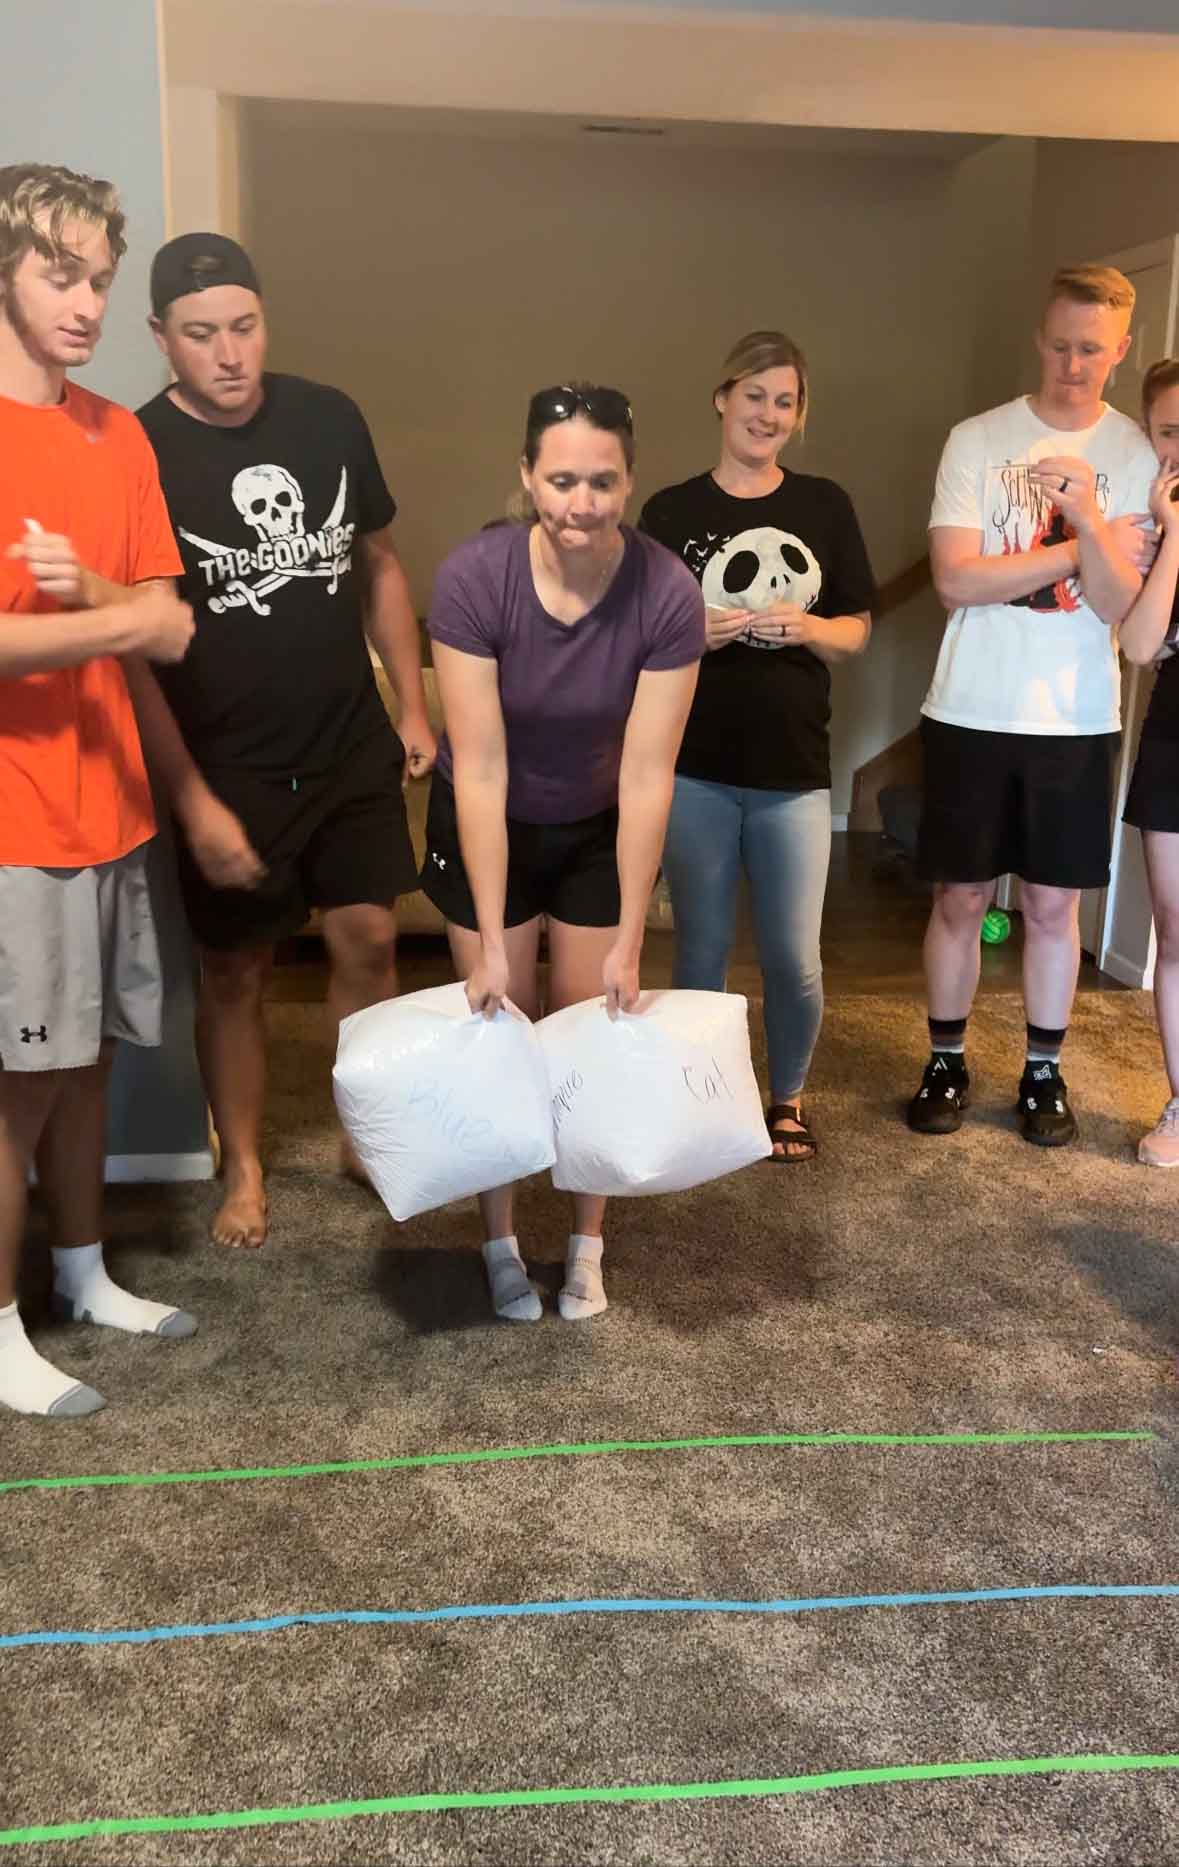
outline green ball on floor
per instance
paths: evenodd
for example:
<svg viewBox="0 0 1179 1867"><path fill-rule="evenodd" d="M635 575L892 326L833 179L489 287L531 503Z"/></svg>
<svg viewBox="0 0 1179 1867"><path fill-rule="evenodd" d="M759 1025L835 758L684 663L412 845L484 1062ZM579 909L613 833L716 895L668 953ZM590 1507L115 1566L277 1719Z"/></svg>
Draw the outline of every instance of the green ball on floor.
<svg viewBox="0 0 1179 1867"><path fill-rule="evenodd" d="M981 927L981 940L987 944L1001 944L1009 937L1011 929L1010 917L1004 910L992 907L985 915Z"/></svg>

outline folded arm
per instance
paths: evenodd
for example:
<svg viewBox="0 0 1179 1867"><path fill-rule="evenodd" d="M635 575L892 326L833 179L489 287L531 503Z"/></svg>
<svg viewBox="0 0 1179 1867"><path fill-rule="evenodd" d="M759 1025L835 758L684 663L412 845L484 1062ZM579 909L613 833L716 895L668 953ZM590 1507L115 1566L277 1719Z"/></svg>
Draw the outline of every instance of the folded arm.
<svg viewBox="0 0 1179 1867"><path fill-rule="evenodd" d="M931 569L937 595L948 612L963 607L1010 603L1078 573L1080 561L1076 540L1042 547L1030 551L983 556L984 533L972 528L933 526L929 532Z"/></svg>
<svg viewBox="0 0 1179 1867"><path fill-rule="evenodd" d="M52 597L59 609L32 615L7 613L0 629L0 676L12 677L75 666L94 658L139 653L163 663L181 660L193 635L192 611L177 598L172 579L150 579L133 586L120 586L98 576L83 567L69 538L44 532L31 524L22 538L7 548L7 557L24 562L41 595Z"/></svg>

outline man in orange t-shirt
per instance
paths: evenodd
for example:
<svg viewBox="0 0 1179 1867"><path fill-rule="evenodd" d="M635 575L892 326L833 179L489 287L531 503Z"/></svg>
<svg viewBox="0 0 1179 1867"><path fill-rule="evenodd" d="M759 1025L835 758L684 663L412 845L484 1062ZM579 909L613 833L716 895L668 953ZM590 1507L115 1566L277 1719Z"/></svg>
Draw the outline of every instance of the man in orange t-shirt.
<svg viewBox="0 0 1179 1867"><path fill-rule="evenodd" d="M171 581L181 568L148 441L131 413L66 381L67 369L88 363L100 335L109 290L124 246L123 219L113 187L63 169L26 164L0 169L0 1406L38 1415L79 1415L101 1407L102 1397L40 1357L25 1333L15 1300L30 1171L34 1161L55 1230L54 1301L58 1314L139 1333L190 1336L197 1325L185 1312L136 1298L111 1281L102 1262L101 1219L107 1074L116 1038L153 1046L160 1041L161 975L143 863L156 823L122 657L178 661L194 626Z"/></svg>

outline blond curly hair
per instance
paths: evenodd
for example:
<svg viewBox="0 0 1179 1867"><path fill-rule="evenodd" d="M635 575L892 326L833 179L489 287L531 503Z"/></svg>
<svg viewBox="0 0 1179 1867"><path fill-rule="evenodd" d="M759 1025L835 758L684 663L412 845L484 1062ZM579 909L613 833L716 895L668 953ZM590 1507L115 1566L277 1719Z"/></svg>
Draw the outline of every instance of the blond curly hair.
<svg viewBox="0 0 1179 1867"><path fill-rule="evenodd" d="M0 284L7 283L21 260L32 250L51 261L67 257L68 251L64 230L69 222L79 220L103 229L115 264L126 250L125 219L116 190L112 184L59 166L25 163L0 167Z"/></svg>

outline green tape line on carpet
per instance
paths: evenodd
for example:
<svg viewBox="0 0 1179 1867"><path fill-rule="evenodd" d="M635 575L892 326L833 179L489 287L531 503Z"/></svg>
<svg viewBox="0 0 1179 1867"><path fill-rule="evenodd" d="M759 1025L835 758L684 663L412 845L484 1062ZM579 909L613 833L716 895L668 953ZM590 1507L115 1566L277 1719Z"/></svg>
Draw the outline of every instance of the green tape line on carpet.
<svg viewBox="0 0 1179 1867"><path fill-rule="evenodd" d="M646 1803L781 1796L875 1784L941 1781L978 1777L1105 1773L1179 1769L1179 1755L1128 1755L1057 1756L859 1768L779 1778L643 1785L570 1787L441 1794L424 1794L187 1815L75 1822L0 1831L0 1846L17 1846L100 1837L220 1830L411 1813L605 1803Z"/></svg>
<svg viewBox="0 0 1179 1867"><path fill-rule="evenodd" d="M24 1490L124 1486L137 1487L296 1478L463 1465L523 1459L722 1448L801 1447L957 1447L1047 1445L1083 1443L1154 1443L1157 1435L1147 1430L1076 1432L1017 1431L905 1434L875 1433L835 1433L728 1435L655 1440L624 1440L480 1449L360 1460L181 1472L107 1474L35 1477L0 1481L0 1493Z"/></svg>

